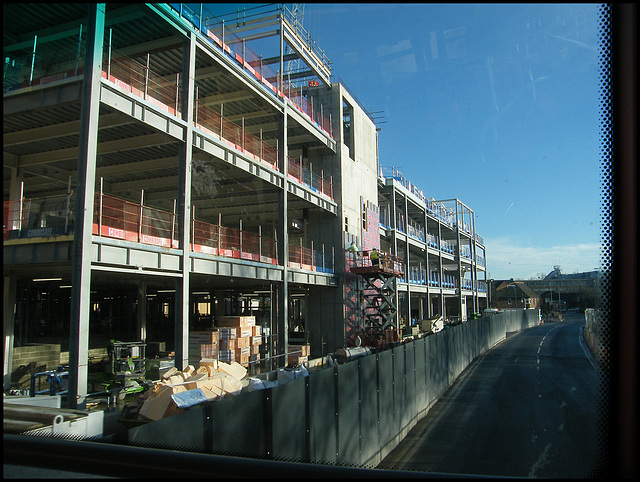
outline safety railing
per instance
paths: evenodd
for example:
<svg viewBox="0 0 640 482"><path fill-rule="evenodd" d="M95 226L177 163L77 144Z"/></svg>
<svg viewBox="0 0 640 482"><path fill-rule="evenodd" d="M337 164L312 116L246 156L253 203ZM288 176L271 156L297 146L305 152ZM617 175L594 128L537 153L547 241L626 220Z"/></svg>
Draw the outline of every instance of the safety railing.
<svg viewBox="0 0 640 482"><path fill-rule="evenodd" d="M408 283L412 284L425 285L427 284L426 269L418 267L410 267L407 271Z"/></svg>
<svg viewBox="0 0 640 482"><path fill-rule="evenodd" d="M264 141L261 132L259 137L247 130L244 125L244 121L239 125L224 118L224 105L220 106L220 113L201 103L196 99L194 118L194 122L196 127L225 142L231 147L244 153L249 155L255 159L264 163L275 169L279 169L278 150Z"/></svg>
<svg viewBox="0 0 640 482"><path fill-rule="evenodd" d="M410 219L408 219L407 234L421 241L425 241L424 227L413 221Z"/></svg>
<svg viewBox="0 0 640 482"><path fill-rule="evenodd" d="M300 156L300 158L288 158L288 177L302 184L309 186L312 190L321 194L329 199L333 200L333 183L332 176L325 178L324 172L322 169L319 174L313 172L312 166L305 168L303 160Z"/></svg>
<svg viewBox="0 0 640 482"><path fill-rule="evenodd" d="M426 240L426 244L431 247L439 250L439 246L438 239L435 235L428 233L427 232Z"/></svg>
<svg viewBox="0 0 640 482"><path fill-rule="evenodd" d="M32 53L25 55L14 56L11 51L5 55L3 74L3 92L31 86L41 85L83 74L83 68L85 51L83 47L86 40L86 29L81 24L78 29L78 34L67 37L62 46L59 41L54 44L43 40L34 34Z"/></svg>
<svg viewBox="0 0 640 482"><path fill-rule="evenodd" d="M261 231L257 234L246 230L227 227L193 219L192 226L192 234L191 249L195 252L272 264L277 264L275 245L273 239L263 235Z"/></svg>
<svg viewBox="0 0 640 482"><path fill-rule="evenodd" d="M401 257L388 253L379 251L378 254L378 267L387 273L397 276L401 279L404 277L405 269L404 262ZM370 250L362 250L364 251L346 252L348 263L347 263L352 269L369 268L374 268L370 255Z"/></svg>
<svg viewBox="0 0 640 482"><path fill-rule="evenodd" d="M125 240L139 243L179 249L177 217L175 213L160 210L129 201L96 192L95 197L93 228L93 234L105 237Z"/></svg>
<svg viewBox="0 0 640 482"><path fill-rule="evenodd" d="M73 233L75 195L71 194L38 198L24 198L20 200L8 201L3 202L3 240L32 237L51 237Z"/></svg>
<svg viewBox="0 0 640 482"><path fill-rule="evenodd" d="M169 4L177 13L191 23L213 44L222 50L229 58L251 74L275 96L285 98L333 139L333 129L331 118L327 119L323 114L322 106L315 106L303 95L298 95L300 90L290 82L286 81L286 77L280 78L282 74L274 70L270 65L263 63L262 56L253 51L247 44L245 40L230 32L224 21L213 15L207 4L190 4ZM323 53L322 59L328 61ZM277 13L283 15L282 11Z"/></svg>
<svg viewBox="0 0 640 482"><path fill-rule="evenodd" d="M102 193L95 192L92 233L99 236L176 249L180 249L178 237L178 217L176 213L162 210ZM3 240L32 237L52 237L73 233L75 201L75 196L71 194L59 196L3 202ZM228 227L193 219L191 223L190 249L194 252L217 256L247 260L270 264L277 264L276 241L271 237L242 229ZM327 253L323 244L320 251L290 244L288 265L305 270L334 273L334 253Z"/></svg>
<svg viewBox="0 0 640 482"><path fill-rule="evenodd" d="M449 289L453 289L457 288L458 284L456 277L453 275L445 273L442 276L436 271L429 272L427 284L432 287L440 287Z"/></svg>
<svg viewBox="0 0 640 482"><path fill-rule="evenodd" d="M440 249L442 252L454 255L456 254L456 244L447 240L441 240Z"/></svg>
<svg viewBox="0 0 640 482"><path fill-rule="evenodd" d="M327 253L326 254L323 246L321 251L290 244L289 249L288 266L309 271L316 271L334 273L334 256Z"/></svg>
<svg viewBox="0 0 640 482"><path fill-rule="evenodd" d="M151 54L147 54L145 65L117 51L107 48L104 56L102 76L124 90L148 101L166 112L181 117L180 73L165 78L154 72L149 67Z"/></svg>

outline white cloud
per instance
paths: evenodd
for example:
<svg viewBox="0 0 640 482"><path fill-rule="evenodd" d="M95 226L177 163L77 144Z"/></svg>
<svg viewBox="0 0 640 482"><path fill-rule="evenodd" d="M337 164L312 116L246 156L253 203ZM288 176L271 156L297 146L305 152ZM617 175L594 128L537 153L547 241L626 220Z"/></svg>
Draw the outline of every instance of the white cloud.
<svg viewBox="0 0 640 482"><path fill-rule="evenodd" d="M487 278L500 279L528 279L536 276L540 273L548 274L552 270L554 265L559 265L564 273L584 272L592 271L602 265L602 248L600 244L578 244L562 246L544 247L523 246L509 238L501 238L489 239L485 238Z"/></svg>

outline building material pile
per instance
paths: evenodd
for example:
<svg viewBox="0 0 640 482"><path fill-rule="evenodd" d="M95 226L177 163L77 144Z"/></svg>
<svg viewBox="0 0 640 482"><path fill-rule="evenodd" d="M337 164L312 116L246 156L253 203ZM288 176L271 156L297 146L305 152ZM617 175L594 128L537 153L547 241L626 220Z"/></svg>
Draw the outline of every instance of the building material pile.
<svg viewBox="0 0 640 482"><path fill-rule="evenodd" d="M242 379L247 375L247 369L238 363L233 361L226 363L213 358L202 358L197 369L191 364L181 371L174 367L170 369L163 375L161 380L155 383L153 387L140 396L138 403L138 420L158 420L181 412L189 404L188 400L192 400L193 404L213 400L217 400L227 396L233 396L241 393L243 386Z"/></svg>
<svg viewBox="0 0 640 482"><path fill-rule="evenodd" d="M306 363L308 364L310 353L310 344L296 345L292 344L288 346L287 353L287 362L288 366L297 366Z"/></svg>
<svg viewBox="0 0 640 482"><path fill-rule="evenodd" d="M229 363L234 361L246 367L251 362L256 362L260 360L260 345L262 344L261 327L255 325L255 316L226 316L218 318L219 347L218 360Z"/></svg>

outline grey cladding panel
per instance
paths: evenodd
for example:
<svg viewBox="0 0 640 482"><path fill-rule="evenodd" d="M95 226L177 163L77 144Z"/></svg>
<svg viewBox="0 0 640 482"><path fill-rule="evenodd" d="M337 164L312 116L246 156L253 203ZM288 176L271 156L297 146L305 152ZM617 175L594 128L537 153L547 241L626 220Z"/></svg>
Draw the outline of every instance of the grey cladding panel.
<svg viewBox="0 0 640 482"><path fill-rule="evenodd" d="M310 460L325 463L332 463L336 461L336 416L337 408L335 404L335 377L334 370L327 369L311 373L309 377L309 401L310 423Z"/></svg>

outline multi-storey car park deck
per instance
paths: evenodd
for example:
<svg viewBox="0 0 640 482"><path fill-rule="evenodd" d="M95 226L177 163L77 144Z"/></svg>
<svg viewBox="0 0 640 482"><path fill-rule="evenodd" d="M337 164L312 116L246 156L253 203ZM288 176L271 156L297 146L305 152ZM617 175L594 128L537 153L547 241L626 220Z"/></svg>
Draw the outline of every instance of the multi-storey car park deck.
<svg viewBox="0 0 640 482"><path fill-rule="evenodd" d="M358 328L357 275L350 272L346 249L353 239L362 251L376 247L398 258L404 266L397 284L398 327L437 314L466 319L467 312L478 311L485 301L484 250L475 230L473 212L458 201L427 202L395 179L379 174L375 123L344 85L332 80L328 59L284 6L272 6L217 17L204 5L135 4L131 5L12 4L5 7L3 246L5 326L4 388L20 366L41 365L46 350L68 352L73 395L87 394L87 365L111 338L162 343L180 368L188 362L188 332L214 326L219 316L253 314L263 329L264 343L250 364L255 371L284 364L289 343L310 343L312 357L320 357L349 342ZM41 344L31 359L19 358L28 344Z"/></svg>

